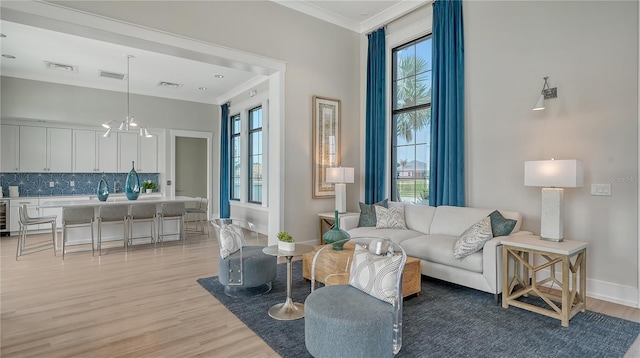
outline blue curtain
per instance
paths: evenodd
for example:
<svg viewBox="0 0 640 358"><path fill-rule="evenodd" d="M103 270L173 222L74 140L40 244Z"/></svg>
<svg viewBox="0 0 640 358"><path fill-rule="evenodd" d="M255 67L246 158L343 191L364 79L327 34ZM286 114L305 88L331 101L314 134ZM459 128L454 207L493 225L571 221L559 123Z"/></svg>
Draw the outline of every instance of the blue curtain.
<svg viewBox="0 0 640 358"><path fill-rule="evenodd" d="M230 148L229 141L229 106L227 102L221 106L221 120L220 143L220 218L229 218L230 214L230 206L229 202L230 188L230 167L229 163L230 159L229 152Z"/></svg>
<svg viewBox="0 0 640 358"><path fill-rule="evenodd" d="M385 164L386 144L385 140L386 116L386 56L385 29L381 28L368 35L367 83L366 106L366 136L365 159L365 203L372 204L384 199L385 187Z"/></svg>
<svg viewBox="0 0 640 358"><path fill-rule="evenodd" d="M446 205L465 206L464 153L464 55L462 5L462 0L437 0L434 5L433 16L432 52L433 56L432 83L432 115L429 196L429 204L433 206Z"/></svg>

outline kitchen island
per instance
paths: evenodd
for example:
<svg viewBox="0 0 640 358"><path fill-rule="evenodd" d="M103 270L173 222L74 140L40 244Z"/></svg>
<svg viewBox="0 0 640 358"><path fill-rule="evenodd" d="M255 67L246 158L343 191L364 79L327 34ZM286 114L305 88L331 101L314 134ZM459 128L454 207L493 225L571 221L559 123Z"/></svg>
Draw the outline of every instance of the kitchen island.
<svg viewBox="0 0 640 358"><path fill-rule="evenodd" d="M183 202L186 204L197 201L196 197L178 196L142 195L136 200L129 200L123 195L117 195L111 196L105 201L100 201L94 196L90 197L89 200L58 200L54 199L50 200L41 200L40 204L40 208L59 208L82 207L93 211L97 222L99 206L124 205L156 204L156 212L160 212L162 203L175 202ZM68 229L68 237L66 241L66 246L83 245L91 244L91 230L89 227ZM124 228L123 225L110 225L103 228L102 239L103 245L107 242L112 241L122 241L123 232ZM151 223L135 223L132 228L132 237L148 236ZM177 233L165 239L166 241L175 240L179 240L178 230L179 231L178 223L173 220L164 225L166 233ZM151 242L150 238L145 240L136 240L134 244L147 244ZM94 242L97 242L97 224L94 224ZM156 223L156 229L160 223ZM117 246L123 246L120 242ZM107 245L102 248L108 248Z"/></svg>

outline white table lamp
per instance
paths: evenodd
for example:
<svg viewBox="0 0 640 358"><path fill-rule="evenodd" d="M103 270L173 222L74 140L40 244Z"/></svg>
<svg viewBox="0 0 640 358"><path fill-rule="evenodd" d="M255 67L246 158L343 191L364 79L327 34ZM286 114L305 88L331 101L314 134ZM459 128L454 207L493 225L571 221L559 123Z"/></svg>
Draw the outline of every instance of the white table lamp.
<svg viewBox="0 0 640 358"><path fill-rule="evenodd" d="M563 215L562 208L564 188L583 187L583 163L579 160L551 160L531 161L525 161L524 178L524 186L530 186L543 187L542 192L541 229L540 238L546 240L559 242L563 240Z"/></svg>
<svg viewBox="0 0 640 358"><path fill-rule="evenodd" d="M331 167L326 169L326 182L335 184L335 209L340 213L346 213L346 183L354 183L354 168L344 167Z"/></svg>

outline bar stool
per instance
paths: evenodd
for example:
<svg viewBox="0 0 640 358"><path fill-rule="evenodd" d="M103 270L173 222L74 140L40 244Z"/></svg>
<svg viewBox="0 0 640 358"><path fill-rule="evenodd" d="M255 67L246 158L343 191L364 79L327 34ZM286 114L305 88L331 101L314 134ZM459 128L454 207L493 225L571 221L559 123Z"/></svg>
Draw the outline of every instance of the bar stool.
<svg viewBox="0 0 640 358"><path fill-rule="evenodd" d="M129 215L129 205L109 205L105 206L100 206L98 216L98 246L99 256L101 256L102 242L102 225L114 225L123 224L123 237L124 247L126 251L128 239L127 239Z"/></svg>
<svg viewBox="0 0 640 358"><path fill-rule="evenodd" d="M185 204L184 202L166 202L161 204L161 209L159 214L158 212L158 217L160 221L159 226L160 231L158 235L158 239L162 244L164 241L164 236L173 235L178 234L181 240L185 243L184 228ZM164 225L166 220L177 220L179 224L179 232L165 235Z"/></svg>
<svg viewBox="0 0 640 358"><path fill-rule="evenodd" d="M157 215L156 204L132 204L129 214L129 223L128 246L133 246L133 240L138 239L146 238L151 237L151 243L156 244L155 229ZM150 223L150 236L133 237L133 223Z"/></svg>
<svg viewBox="0 0 640 358"><path fill-rule="evenodd" d="M16 255L16 261L18 257L23 255L23 251L26 247L26 238L29 225L52 224L52 235L54 255L56 255L57 247L57 241L56 224L57 216L29 217L27 211L27 205L18 206L19 212L19 234ZM37 252L42 250L38 250Z"/></svg>
<svg viewBox="0 0 640 358"><path fill-rule="evenodd" d="M63 231L62 248L62 259L64 262L67 237L67 230L70 228L91 227L91 240L92 256L94 256L95 247L94 238L94 207L64 207L62 210L62 227Z"/></svg>
<svg viewBox="0 0 640 358"><path fill-rule="evenodd" d="M189 218L191 215L195 215L196 219L195 221L196 225L195 231L201 233L199 234L204 235L206 224L206 233L209 238L209 227L207 223L208 217L208 199L204 198L196 197L196 206L191 208L185 208L185 221L189 222ZM200 229L198 229L198 225L200 225Z"/></svg>

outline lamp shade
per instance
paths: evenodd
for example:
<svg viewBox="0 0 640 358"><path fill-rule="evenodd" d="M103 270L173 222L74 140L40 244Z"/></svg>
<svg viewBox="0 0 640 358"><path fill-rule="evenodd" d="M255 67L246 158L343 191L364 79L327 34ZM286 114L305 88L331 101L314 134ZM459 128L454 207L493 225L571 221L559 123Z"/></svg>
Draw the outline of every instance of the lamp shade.
<svg viewBox="0 0 640 358"><path fill-rule="evenodd" d="M344 167L331 167L326 169L326 182L331 183L354 183L354 168Z"/></svg>
<svg viewBox="0 0 640 358"><path fill-rule="evenodd" d="M584 183L583 163L579 160L542 160L538 161L525 161L524 176L524 186L569 188L572 187L583 187Z"/></svg>
<svg viewBox="0 0 640 358"><path fill-rule="evenodd" d="M537 110L544 110L545 108L544 103L545 97L544 99L544 94L540 94L540 95L536 103L532 109L532 110L536 111Z"/></svg>

